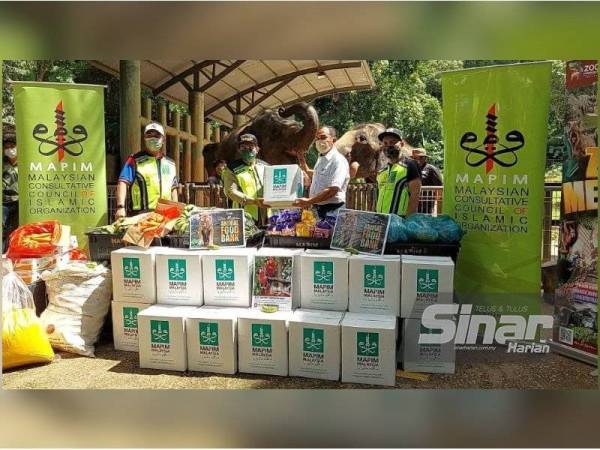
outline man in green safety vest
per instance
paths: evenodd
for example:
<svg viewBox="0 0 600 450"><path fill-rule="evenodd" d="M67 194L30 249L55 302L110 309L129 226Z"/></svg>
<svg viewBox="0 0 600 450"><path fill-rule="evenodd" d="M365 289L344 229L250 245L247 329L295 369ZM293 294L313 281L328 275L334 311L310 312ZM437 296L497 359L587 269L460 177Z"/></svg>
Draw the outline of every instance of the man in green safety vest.
<svg viewBox="0 0 600 450"><path fill-rule="evenodd" d="M380 213L392 213L402 216L406 216L416 212L418 208L421 185L420 172L416 162L401 154L402 138L399 130L395 128L388 128L378 136L384 153L388 160L388 166L377 174L378 195L376 211Z"/></svg>
<svg viewBox="0 0 600 450"><path fill-rule="evenodd" d="M117 203L116 218L124 217L127 213L137 214L155 209L159 199L179 200L177 191L178 181L176 166L173 160L164 155L165 133L163 126L158 123L152 122L145 127L144 134L144 144L145 150L136 153L129 156L120 174L117 187ZM125 202L128 196L127 206Z"/></svg>
<svg viewBox="0 0 600 450"><path fill-rule="evenodd" d="M258 224L266 224L267 214L263 201L264 169L266 163L257 159L257 155L259 150L258 141L255 135L246 133L238 136L238 150L241 158L230 162L227 167L222 173L225 194L232 202L232 208L242 208L251 215Z"/></svg>

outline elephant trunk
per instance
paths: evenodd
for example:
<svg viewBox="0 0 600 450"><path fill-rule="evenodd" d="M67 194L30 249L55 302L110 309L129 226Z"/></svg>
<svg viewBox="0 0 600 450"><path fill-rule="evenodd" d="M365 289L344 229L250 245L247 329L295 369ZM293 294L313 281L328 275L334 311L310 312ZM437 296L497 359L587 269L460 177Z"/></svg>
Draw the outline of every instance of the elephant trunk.
<svg viewBox="0 0 600 450"><path fill-rule="evenodd" d="M302 121L303 125L295 134L292 140L293 144L289 151L297 157L299 162L305 160L305 154L308 149L314 140L317 131L319 127L319 120L317 110L311 105L305 102L301 102L284 109L280 109L279 114L282 118L287 118L295 115Z"/></svg>

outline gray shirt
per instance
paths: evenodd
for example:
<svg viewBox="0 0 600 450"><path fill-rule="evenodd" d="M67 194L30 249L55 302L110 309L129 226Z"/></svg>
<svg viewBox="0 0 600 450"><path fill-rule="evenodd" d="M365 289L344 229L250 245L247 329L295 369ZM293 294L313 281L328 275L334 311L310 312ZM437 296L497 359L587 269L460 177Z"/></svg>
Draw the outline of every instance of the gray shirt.
<svg viewBox="0 0 600 450"><path fill-rule="evenodd" d="M334 146L327 154L319 156L313 170L312 182L310 187L309 196L312 197L320 193L329 187L338 187L339 189L335 196L319 204L341 203L346 201L346 191L350 178L348 161Z"/></svg>

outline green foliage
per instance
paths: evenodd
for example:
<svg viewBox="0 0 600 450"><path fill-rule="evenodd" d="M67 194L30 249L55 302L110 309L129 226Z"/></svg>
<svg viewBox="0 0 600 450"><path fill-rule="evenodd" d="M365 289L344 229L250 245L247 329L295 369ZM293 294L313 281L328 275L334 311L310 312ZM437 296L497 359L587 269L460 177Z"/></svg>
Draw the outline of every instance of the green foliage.
<svg viewBox="0 0 600 450"><path fill-rule="evenodd" d="M511 64L526 61L514 60L398 60L378 60L368 62L376 85L372 91L351 92L337 96L317 99L315 105L320 115L321 123L336 127L340 135L357 125L366 122L379 122L385 125L398 127L411 145L425 147L433 164L443 169L442 98L440 72L483 66ZM548 128L549 136L548 159L549 176L553 179L560 177L560 164L562 149L566 99L564 91L564 78L565 64L561 61L552 61L551 104Z"/></svg>

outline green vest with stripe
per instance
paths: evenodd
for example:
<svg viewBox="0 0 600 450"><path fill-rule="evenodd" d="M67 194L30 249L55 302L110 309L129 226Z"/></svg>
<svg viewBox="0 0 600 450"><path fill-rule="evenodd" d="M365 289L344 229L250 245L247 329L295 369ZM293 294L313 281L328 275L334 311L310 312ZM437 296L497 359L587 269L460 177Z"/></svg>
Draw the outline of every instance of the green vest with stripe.
<svg viewBox="0 0 600 450"><path fill-rule="evenodd" d="M380 213L393 213L401 216L405 216L407 211L409 198L409 191L407 179L408 167L401 162L392 165L388 165L385 169L379 172L377 176L378 192L376 211Z"/></svg>
<svg viewBox="0 0 600 450"><path fill-rule="evenodd" d="M235 177L238 186L247 197L255 199L263 196L263 185L262 174L258 173L260 163L258 161L252 166L247 164L240 160L236 160L229 167ZM259 208L255 205L245 205L243 209L251 215L255 221L259 221ZM232 208L242 208L242 207L238 202L233 202Z"/></svg>
<svg viewBox="0 0 600 450"><path fill-rule="evenodd" d="M177 174L176 166L173 160L165 156L158 158L151 156L144 152L140 152L133 155L136 165L136 170L135 179L130 188L130 209L135 212L146 210L152 210L156 208L159 199L171 199L171 193Z"/></svg>

